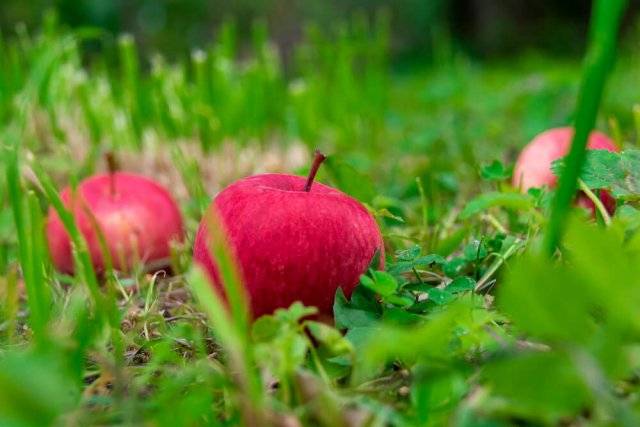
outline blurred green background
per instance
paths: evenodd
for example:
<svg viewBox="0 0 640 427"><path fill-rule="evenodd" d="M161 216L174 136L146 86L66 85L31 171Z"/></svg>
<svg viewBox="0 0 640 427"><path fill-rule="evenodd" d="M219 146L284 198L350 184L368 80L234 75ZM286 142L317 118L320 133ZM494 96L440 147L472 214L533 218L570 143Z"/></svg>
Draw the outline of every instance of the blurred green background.
<svg viewBox="0 0 640 427"><path fill-rule="evenodd" d="M391 46L396 59L429 59L443 37L473 56L490 57L509 55L532 49L541 50L558 55L582 53L591 1L582 0L350 0L240 0L236 1L206 0L3 0L0 4L0 25L5 33L12 31L17 22L24 22L30 28L38 28L43 10L56 8L62 22L72 27L94 26L102 28L113 34L124 32L133 34L144 51L162 53L171 57L183 55L191 49L207 45L215 36L222 22L231 19L237 23L240 38L246 40L250 38L252 23L260 19L267 23L271 36L285 56L291 52L293 45L302 38L304 27L312 22L322 28L334 28L359 13L371 18L377 11L385 10L390 14L392 31ZM624 31L630 31L639 1L632 1L632 6Z"/></svg>
<svg viewBox="0 0 640 427"><path fill-rule="evenodd" d="M149 0L37 0L31 1L3 0L0 4L0 29L4 37L4 62L0 62L0 121L9 124L31 114L24 143L48 161L47 166L62 183L69 179L68 165L82 152L81 177L100 167L102 151L134 149L159 158L159 147L190 150L196 144L208 155L229 146L300 147L338 153L347 165L368 176L390 196L399 198L418 194L414 181L406 182L399 177L422 177L428 194L432 189L452 195L476 191L478 167L494 160L512 163L521 147L542 130L572 123L591 6L591 1L455 0L263 0L259 1ZM637 84L640 59L636 53L640 40L639 0L633 0L624 19L618 61L607 88L597 126L623 144L640 140L640 88ZM233 169L225 175L207 174L207 188L214 189L244 174L260 169L256 160L251 170ZM199 158L199 168L218 170L216 163L188 153L185 158ZM32 103L19 115L14 101L28 96ZM303 162L278 165L277 170L297 170ZM154 175L138 162L132 161L130 165Z"/></svg>

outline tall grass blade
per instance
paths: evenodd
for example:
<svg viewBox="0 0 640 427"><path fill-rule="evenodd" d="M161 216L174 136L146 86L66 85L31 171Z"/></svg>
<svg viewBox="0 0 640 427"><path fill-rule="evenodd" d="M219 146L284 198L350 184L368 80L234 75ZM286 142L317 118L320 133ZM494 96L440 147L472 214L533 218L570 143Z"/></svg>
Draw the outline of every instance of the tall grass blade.
<svg viewBox="0 0 640 427"><path fill-rule="evenodd" d="M36 340L40 340L43 336L46 325L47 317L43 308L42 289L46 285L43 280L41 253L34 246L34 242L37 243L36 238L32 238L34 230L32 226L33 218L38 222L37 214L32 215L28 208L24 190L21 183L18 149L18 143L14 142L13 146L7 154L6 177L9 199L13 214L18 243L18 252L23 278L26 288L29 310L29 323L34 333Z"/></svg>
<svg viewBox="0 0 640 427"><path fill-rule="evenodd" d="M59 216L71 240L74 253L74 260L76 275L82 278L87 286L97 313L101 312L105 309L97 277L86 242L77 225L74 216L65 206L49 176L39 167L35 167L35 171L39 181L43 188L47 198Z"/></svg>
<svg viewBox="0 0 640 427"><path fill-rule="evenodd" d="M122 97L129 114L129 123L131 127L133 143L135 147L141 147L142 129L140 105L140 73L136 46L133 37L129 35L122 35L118 41L118 47L119 57L122 69L121 74L121 78L123 82L122 93Z"/></svg>
<svg viewBox="0 0 640 427"><path fill-rule="evenodd" d="M27 193L27 204L30 221L31 257L33 262L32 281L33 293L35 294L37 307L32 308L38 311L38 316L45 325L49 322L52 301L51 288L45 279L45 270L50 264L46 245L44 237L44 220L39 201L36 195L32 190Z"/></svg>
<svg viewBox="0 0 640 427"><path fill-rule="evenodd" d="M190 275L190 286L208 317L214 332L227 353L232 370L236 375L241 394L237 399L246 425L259 425L264 416L263 408L264 402L261 380L253 358L253 351L250 344L250 324L247 300L239 271L223 230L219 217L214 211L210 211L205 215L209 236L209 250L217 265L224 288L224 297L220 292L216 292L198 267L194 268Z"/></svg>
<svg viewBox="0 0 640 427"><path fill-rule="evenodd" d="M560 180L553 202L550 218L544 239L544 248L547 253L553 254L561 240L566 219L576 192L579 174L585 158L585 150L589 134L594 126L605 83L614 61L617 36L621 18L627 4L627 0L594 0L590 31L590 37L575 115L575 131L570 151L566 163L566 168Z"/></svg>

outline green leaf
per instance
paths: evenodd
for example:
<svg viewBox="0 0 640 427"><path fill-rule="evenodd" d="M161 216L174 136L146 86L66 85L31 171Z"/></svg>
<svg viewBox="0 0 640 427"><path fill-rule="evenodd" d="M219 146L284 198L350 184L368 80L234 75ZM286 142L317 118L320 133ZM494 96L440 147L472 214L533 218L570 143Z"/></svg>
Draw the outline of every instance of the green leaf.
<svg viewBox="0 0 640 427"><path fill-rule="evenodd" d="M622 197L628 195L632 195L636 196L640 195L640 150L635 149L633 150L627 150L621 153L621 163L626 175L624 183L624 191L617 188L612 189L615 197Z"/></svg>
<svg viewBox="0 0 640 427"><path fill-rule="evenodd" d="M616 153L611 152L604 150L588 150L585 161L582 169L581 178L588 187L596 189L611 187L617 182L624 179L624 172L620 156Z"/></svg>
<svg viewBox="0 0 640 427"><path fill-rule="evenodd" d="M441 255L435 254L431 254L420 257L417 258L413 261L416 266L426 266L434 264L436 264L440 265L445 263L447 261Z"/></svg>
<svg viewBox="0 0 640 427"><path fill-rule="evenodd" d="M498 290L497 298L498 306L508 315L520 329L534 337L560 342L585 342L591 335L595 326L590 315L590 307L584 293L584 278L579 273L557 264L545 257L529 255L514 263Z"/></svg>
<svg viewBox="0 0 640 427"><path fill-rule="evenodd" d="M616 153L603 150L591 150L587 151L585 161L580 173L580 178L590 189L609 189L616 198L636 199L640 197L640 150L632 149L620 153ZM565 158L555 161L552 165L552 169L557 176L564 170Z"/></svg>
<svg viewBox="0 0 640 427"><path fill-rule="evenodd" d="M428 321L409 328L389 325L371 330L359 337L366 340L363 346L358 346L361 362L354 367L353 379L356 384L375 373L387 360L399 360L405 363L412 363L418 360L438 362L451 358L454 350L451 344L454 336L454 332L461 319L469 317L473 303L471 299L459 299L450 305L447 310L443 310L430 317Z"/></svg>
<svg viewBox="0 0 640 427"><path fill-rule="evenodd" d="M469 277L465 276L461 276L454 279L446 288L447 291L454 294L473 290L475 286L476 281Z"/></svg>
<svg viewBox="0 0 640 427"><path fill-rule="evenodd" d="M501 360L490 364L484 369L483 374L496 394L507 403L506 410L513 415L530 418L551 425L556 425L562 417L574 417L587 405L591 398L590 392L569 359L556 353L538 353L526 354Z"/></svg>
<svg viewBox="0 0 640 427"><path fill-rule="evenodd" d="M461 274L462 270L467 266L468 262L464 257L457 257L450 260L445 264L443 268L443 272L449 277L454 278Z"/></svg>
<svg viewBox="0 0 640 427"><path fill-rule="evenodd" d="M399 307L405 307L403 308L409 307L413 305L415 301L412 297L405 295L392 294L387 296L383 297L384 301Z"/></svg>
<svg viewBox="0 0 640 427"><path fill-rule="evenodd" d="M370 277L364 274L360 276L360 284L367 287L368 288L375 291L375 284L374 279Z"/></svg>
<svg viewBox="0 0 640 427"><path fill-rule="evenodd" d="M484 193L470 201L465 207L460 214L460 219L467 219L472 216L487 210L493 207L502 207L510 209L523 211L531 209L534 207L534 200L529 194L513 193L491 192L488 193Z"/></svg>
<svg viewBox="0 0 640 427"><path fill-rule="evenodd" d="M391 295L396 291L398 284L395 278L389 273L382 271L375 271L371 272L371 277L364 275L360 275L360 283L371 290L383 296L387 296Z"/></svg>
<svg viewBox="0 0 640 427"><path fill-rule="evenodd" d="M512 174L512 168L507 168L503 163L498 160L494 160L493 162L488 165L483 166L481 169L481 177L486 180L491 181L501 181L506 180L510 178Z"/></svg>
<svg viewBox="0 0 640 427"><path fill-rule="evenodd" d="M429 300L434 302L437 305L444 305L449 303L455 299L455 297L452 293L445 289L433 288L428 291Z"/></svg>
<svg viewBox="0 0 640 427"><path fill-rule="evenodd" d="M377 296L374 292L367 288L363 286L357 286L354 290L351 296L350 304L355 308L367 311L376 312L380 313L380 307Z"/></svg>
<svg viewBox="0 0 640 427"><path fill-rule="evenodd" d="M401 250L396 251L396 259L399 261L411 261L418 257L421 252L421 248L419 245L415 245L407 249Z"/></svg>
<svg viewBox="0 0 640 427"><path fill-rule="evenodd" d="M585 159L581 172L580 177L589 188L595 189L610 188L618 182L624 179L624 172L619 154L603 150L588 150ZM565 167L565 157L552 162L552 172L560 177Z"/></svg>
<svg viewBox="0 0 640 427"><path fill-rule="evenodd" d="M273 339L278 333L281 327L280 323L274 316L270 315L264 315L255 321L252 327L252 338L254 342L267 342Z"/></svg>
<svg viewBox="0 0 640 427"><path fill-rule="evenodd" d="M464 257L467 261L472 262L478 261L484 259L488 255L488 251L486 245L483 241L479 240L474 240L463 249Z"/></svg>
<svg viewBox="0 0 640 427"><path fill-rule="evenodd" d="M398 284L395 278L390 274L386 272L382 271L373 271L372 274L374 278L375 282L375 291L384 296L388 296L393 294L396 290L398 288Z"/></svg>
<svg viewBox="0 0 640 427"><path fill-rule="evenodd" d="M630 205L623 205L616 209L616 214L614 218L614 224L621 223L625 230L631 231L640 228L640 210Z"/></svg>
<svg viewBox="0 0 640 427"><path fill-rule="evenodd" d="M471 386L466 380L464 370L450 369L446 367L429 365L419 365L414 371L412 382L411 398L416 412L414 425L432 426L451 425L451 411L460 411L465 405L459 406L462 399L468 396ZM458 415L453 425L460 427L502 427L498 424L480 424L477 414L473 423L461 420L462 416Z"/></svg>
<svg viewBox="0 0 640 427"><path fill-rule="evenodd" d="M323 323L312 321L306 321L305 325L309 332L317 342L321 344L332 356L335 356L353 353L353 344L345 338L339 331Z"/></svg>
<svg viewBox="0 0 640 427"><path fill-rule="evenodd" d="M291 306L285 309L280 308L275 311L274 315L279 321L288 323L292 325L298 324L301 320L312 315L317 314L318 311L316 307L308 307L299 302L294 302Z"/></svg>
<svg viewBox="0 0 640 427"><path fill-rule="evenodd" d="M375 334L379 332L381 326L377 325L375 326L359 326L349 329L345 336L353 345L356 350L362 349L369 340L371 336L375 336Z"/></svg>
<svg viewBox="0 0 640 427"><path fill-rule="evenodd" d="M410 260L404 261L400 261L388 267L388 272L395 275L410 271L415 268L421 268L430 266L434 264L441 265L445 264L446 260L442 256L435 254L430 254Z"/></svg>
<svg viewBox="0 0 640 427"><path fill-rule="evenodd" d="M33 353L23 353L11 352L3 355L0 361L0 425L15 426L37 426L54 425L56 420L66 411L70 410L76 405L79 398L79 390L69 376L65 375L67 366L63 365L53 354L45 352Z"/></svg>
<svg viewBox="0 0 640 427"><path fill-rule="evenodd" d="M397 307L386 307L383 314L383 320L388 324L407 325L411 325L422 322L426 319L424 317L418 314L410 312L403 308Z"/></svg>
<svg viewBox="0 0 640 427"><path fill-rule="evenodd" d="M357 327L368 327L377 325L381 317L381 313L354 307L346 298L341 288L336 291L336 294L333 308L336 327L340 329L351 329Z"/></svg>
<svg viewBox="0 0 640 427"><path fill-rule="evenodd" d="M640 304L640 253L630 251L624 244L623 238L612 230L603 228L574 219L569 224L566 236L567 257L571 260L571 273L578 281L582 277L579 289L580 295L574 295L571 299L588 298L592 307L598 310L600 321L606 321L606 325L618 332L631 333L640 333L640 314L637 309Z"/></svg>

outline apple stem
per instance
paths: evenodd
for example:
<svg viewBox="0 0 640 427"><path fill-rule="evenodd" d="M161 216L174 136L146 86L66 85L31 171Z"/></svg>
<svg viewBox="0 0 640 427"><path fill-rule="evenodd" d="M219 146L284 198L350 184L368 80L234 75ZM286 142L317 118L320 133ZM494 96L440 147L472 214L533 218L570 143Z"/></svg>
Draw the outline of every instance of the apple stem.
<svg viewBox="0 0 640 427"><path fill-rule="evenodd" d="M316 175L322 162L326 159L326 156L318 150L315 150L314 156L314 160L309 173L305 186L304 191L306 192L310 192L313 183Z"/></svg>
<svg viewBox="0 0 640 427"><path fill-rule="evenodd" d="M105 153L105 159L110 179L110 191L112 196L115 196L116 192L115 178L115 174L119 169L119 165L114 153L111 151Z"/></svg>

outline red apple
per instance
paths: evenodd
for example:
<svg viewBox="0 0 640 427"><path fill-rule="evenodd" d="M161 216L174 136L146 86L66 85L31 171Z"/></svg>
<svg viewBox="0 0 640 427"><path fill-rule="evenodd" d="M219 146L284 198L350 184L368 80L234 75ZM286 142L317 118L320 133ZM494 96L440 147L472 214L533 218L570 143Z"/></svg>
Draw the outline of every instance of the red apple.
<svg viewBox="0 0 640 427"><path fill-rule="evenodd" d="M552 189L557 183L557 178L551 170L551 162L568 154L571 145L573 134L573 128L568 127L550 129L538 135L523 149L515 165L513 177L513 185L525 192L530 188L547 186ZM605 150L615 152L620 151L610 138L601 132L593 131L589 137L587 148L594 150ZM615 199L605 191L600 191L600 198L610 214L615 211ZM578 204L595 212L593 202L584 195L579 195Z"/></svg>
<svg viewBox="0 0 640 427"><path fill-rule="evenodd" d="M376 251L380 252L379 268L384 267L384 251L382 237L376 221L361 203L334 188L313 182L315 171L324 157L318 153L309 178L282 174L263 174L242 179L232 184L216 196L209 210L216 210L240 268L254 317L271 313L278 308L285 308L297 301L309 306L316 306L322 315L331 315L334 296L340 286L348 297L359 281L359 276L365 273ZM217 267L208 250L209 235L204 218L200 225L194 245L194 260L204 267L215 285L221 286Z"/></svg>
<svg viewBox="0 0 640 427"><path fill-rule="evenodd" d="M82 181L74 192L68 187L61 192L61 197L66 207L72 211L79 229L86 239L93 264L97 271L104 271L105 265L95 224L97 223L105 239L114 268L121 271L129 271L139 262L149 265L157 266L165 264L170 254L170 244L171 240L182 241L184 236L182 218L178 207L167 190L155 182L143 176L119 172L94 176ZM51 207L47 222L47 233L49 248L54 264L59 271L66 273L73 273L73 261L70 239L57 213Z"/></svg>

